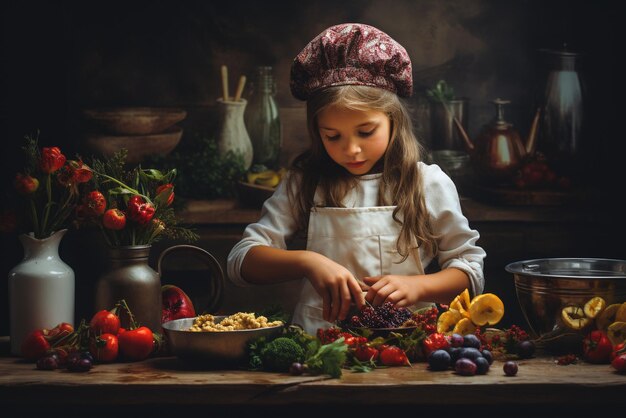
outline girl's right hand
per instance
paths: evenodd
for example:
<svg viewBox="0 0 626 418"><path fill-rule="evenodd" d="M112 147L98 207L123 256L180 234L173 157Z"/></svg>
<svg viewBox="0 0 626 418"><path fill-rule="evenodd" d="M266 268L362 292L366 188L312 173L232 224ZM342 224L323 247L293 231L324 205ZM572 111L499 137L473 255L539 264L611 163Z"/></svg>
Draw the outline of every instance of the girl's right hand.
<svg viewBox="0 0 626 418"><path fill-rule="evenodd" d="M307 255L305 265L306 276L322 299L323 303L323 319L329 322L333 322L337 320L345 320L353 301L359 309L365 304L365 299L361 286L349 270L330 259L318 253L307 251Z"/></svg>

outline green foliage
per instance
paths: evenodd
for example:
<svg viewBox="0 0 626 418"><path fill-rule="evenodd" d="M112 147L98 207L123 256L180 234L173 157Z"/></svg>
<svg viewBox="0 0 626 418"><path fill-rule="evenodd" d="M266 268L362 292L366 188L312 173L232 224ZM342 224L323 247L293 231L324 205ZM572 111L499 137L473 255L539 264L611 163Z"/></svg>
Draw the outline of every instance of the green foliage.
<svg viewBox="0 0 626 418"><path fill-rule="evenodd" d="M427 95L432 101L446 104L447 103L455 98L454 89L443 80L439 80L435 86L435 87L426 91Z"/></svg>
<svg viewBox="0 0 626 418"><path fill-rule="evenodd" d="M189 198L204 199L210 199L234 196L236 191L236 185L246 171L244 165L242 156L230 152L223 156L219 154L217 143L214 139L202 134L195 134L188 137L188 146L172 153L167 156L153 157L148 160L150 164L159 168L163 171L176 168L177 172L175 187L178 195Z"/></svg>
<svg viewBox="0 0 626 418"><path fill-rule="evenodd" d="M342 366L346 363L348 347L344 342L344 338L342 337L330 343L319 346L319 342L315 341L311 343L310 347L314 354L307 358L305 363L310 373L315 374L327 374L334 378L339 378L342 374Z"/></svg>

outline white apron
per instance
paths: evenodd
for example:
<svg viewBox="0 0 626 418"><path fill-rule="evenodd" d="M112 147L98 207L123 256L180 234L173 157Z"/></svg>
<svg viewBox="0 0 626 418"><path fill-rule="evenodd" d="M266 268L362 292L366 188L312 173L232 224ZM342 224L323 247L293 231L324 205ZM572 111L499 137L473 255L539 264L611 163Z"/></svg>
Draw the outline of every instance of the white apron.
<svg viewBox="0 0 626 418"><path fill-rule="evenodd" d="M400 275L409 275L424 274L420 253L417 249L410 251L413 256L400 263L402 257L397 253L396 244L401 228L393 219L392 214L396 206L382 206L378 207L342 208L315 208L311 210L308 230L307 249L322 254L348 269L359 282L363 277L395 274ZM307 333L315 335L318 328L328 328L334 325L323 319L322 300L309 281L305 279L298 303L295 308L292 323L301 325ZM432 303L418 303L410 308L414 309L432 305Z"/></svg>

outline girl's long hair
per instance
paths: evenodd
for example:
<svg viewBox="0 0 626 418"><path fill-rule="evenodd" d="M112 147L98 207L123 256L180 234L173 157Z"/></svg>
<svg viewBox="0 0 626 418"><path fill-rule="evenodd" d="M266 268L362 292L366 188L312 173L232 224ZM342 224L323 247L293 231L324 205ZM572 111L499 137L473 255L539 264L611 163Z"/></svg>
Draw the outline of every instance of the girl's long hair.
<svg viewBox="0 0 626 418"><path fill-rule="evenodd" d="M317 124L318 115L326 108L336 105L355 110L370 110L381 111L389 116L391 124L390 142L384 156L382 177L378 197L378 206L396 205L392 218L402 226L396 247L404 262L411 250L417 245L433 256L437 253L436 237L432 232L423 194L423 187L419 169L417 164L420 159L420 146L413 132L410 114L396 94L382 89L363 86L340 86L325 89L317 93L307 101L307 122L311 145L309 149L294 160L291 169L295 175L289 177L291 181L288 188L291 200L295 205L294 210L299 229L303 231L307 229L310 211L315 205L315 192L319 188L322 207L343 207L342 203L346 195L356 184L357 178L331 159L324 148Z"/></svg>

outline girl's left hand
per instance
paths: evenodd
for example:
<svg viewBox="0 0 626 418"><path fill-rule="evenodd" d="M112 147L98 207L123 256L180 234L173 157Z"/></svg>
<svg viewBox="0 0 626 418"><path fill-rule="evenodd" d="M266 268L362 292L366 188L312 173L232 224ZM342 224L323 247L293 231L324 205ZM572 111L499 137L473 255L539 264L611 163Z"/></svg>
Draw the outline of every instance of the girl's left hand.
<svg viewBox="0 0 626 418"><path fill-rule="evenodd" d="M390 302L398 307L404 307L412 305L419 301L419 285L420 281L411 276L391 275L383 275L385 276L364 277L363 280L369 287L365 299L374 306L379 306L386 302Z"/></svg>

